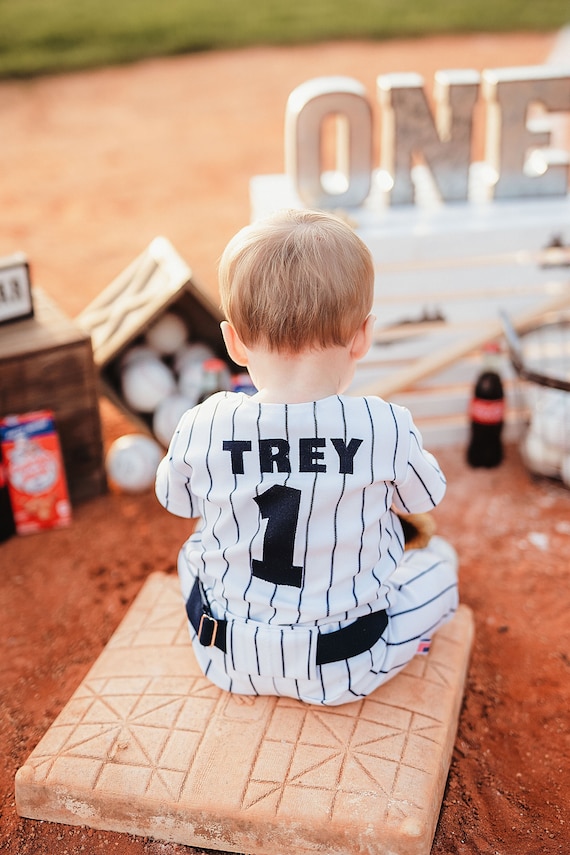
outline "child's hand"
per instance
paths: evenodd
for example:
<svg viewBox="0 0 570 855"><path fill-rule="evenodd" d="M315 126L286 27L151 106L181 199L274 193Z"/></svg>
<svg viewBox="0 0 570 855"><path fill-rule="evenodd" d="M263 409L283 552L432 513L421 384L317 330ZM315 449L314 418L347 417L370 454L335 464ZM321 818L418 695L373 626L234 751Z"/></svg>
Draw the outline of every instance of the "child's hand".
<svg viewBox="0 0 570 855"><path fill-rule="evenodd" d="M398 513L403 529L405 540L405 549L408 550L426 547L436 530L436 524L431 514L426 513L403 515Z"/></svg>

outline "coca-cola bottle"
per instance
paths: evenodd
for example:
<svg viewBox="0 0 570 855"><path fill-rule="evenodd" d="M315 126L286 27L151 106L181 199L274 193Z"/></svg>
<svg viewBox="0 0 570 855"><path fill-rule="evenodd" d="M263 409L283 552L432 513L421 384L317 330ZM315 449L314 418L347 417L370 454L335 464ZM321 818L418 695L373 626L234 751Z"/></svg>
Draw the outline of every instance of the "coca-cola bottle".
<svg viewBox="0 0 570 855"><path fill-rule="evenodd" d="M483 353L484 361L482 370L477 378L469 408L470 428L470 437L466 455L468 464L473 467L493 468L499 465L503 459L502 429L503 431L505 405L503 384L498 369L498 358L499 349L497 345L487 345Z"/></svg>

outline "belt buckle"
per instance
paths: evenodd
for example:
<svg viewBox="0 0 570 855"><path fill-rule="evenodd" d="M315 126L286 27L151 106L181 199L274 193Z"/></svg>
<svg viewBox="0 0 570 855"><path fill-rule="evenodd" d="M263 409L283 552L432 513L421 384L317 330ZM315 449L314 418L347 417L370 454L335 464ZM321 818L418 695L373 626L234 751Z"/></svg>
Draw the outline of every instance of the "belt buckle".
<svg viewBox="0 0 570 855"><path fill-rule="evenodd" d="M215 646L215 642L218 628L218 621L210 615L203 613L201 617L197 633L200 644L205 647L210 647Z"/></svg>

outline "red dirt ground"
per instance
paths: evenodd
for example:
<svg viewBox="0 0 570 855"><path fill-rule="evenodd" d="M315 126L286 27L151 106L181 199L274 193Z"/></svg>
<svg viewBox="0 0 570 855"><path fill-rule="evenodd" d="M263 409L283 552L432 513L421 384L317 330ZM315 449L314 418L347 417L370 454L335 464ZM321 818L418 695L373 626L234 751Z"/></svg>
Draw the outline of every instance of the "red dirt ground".
<svg viewBox="0 0 570 855"><path fill-rule="evenodd" d="M22 249L30 258L33 279L72 317L76 315L159 233L168 237L214 296L216 261L229 237L249 220L248 182L252 175L283 172L283 121L286 99L293 88L313 76L347 73L364 83L374 104L376 75L396 71L422 72L429 87L436 69L540 64L549 56L555 34L442 38L407 42L326 44L321 46L204 54L32 81L0 83L0 256ZM570 549L570 492L555 484L533 481L522 467L515 447L508 447L505 464L492 472L468 469L461 448L446 448L438 455L448 475L449 494L436 516L440 532L453 540L461 559L461 597L475 613L476 637L455 749L432 855L551 855L570 851L568 708L570 703L569 561ZM182 855L188 848L154 840L20 819L14 808L14 776L100 653L151 570L174 572L176 550L186 532L185 523L162 512L151 493L135 497L110 494L78 505L70 529L13 539L0 547L0 636L2 643L0 737L0 794L1 814L0 851L12 855L99 855ZM103 400L102 414L105 443L134 427Z"/></svg>

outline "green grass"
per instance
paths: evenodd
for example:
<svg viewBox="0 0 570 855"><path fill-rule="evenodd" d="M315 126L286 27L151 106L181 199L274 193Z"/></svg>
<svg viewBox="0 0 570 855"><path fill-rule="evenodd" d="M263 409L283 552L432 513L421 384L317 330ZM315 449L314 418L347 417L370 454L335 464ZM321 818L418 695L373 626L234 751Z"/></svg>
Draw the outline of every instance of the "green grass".
<svg viewBox="0 0 570 855"><path fill-rule="evenodd" d="M212 49L241 47L256 44L296 44L348 38L380 39L460 32L552 31L570 23L570 5L568 0L0 0L0 77L22 77L134 61L145 57L171 55Z"/></svg>

